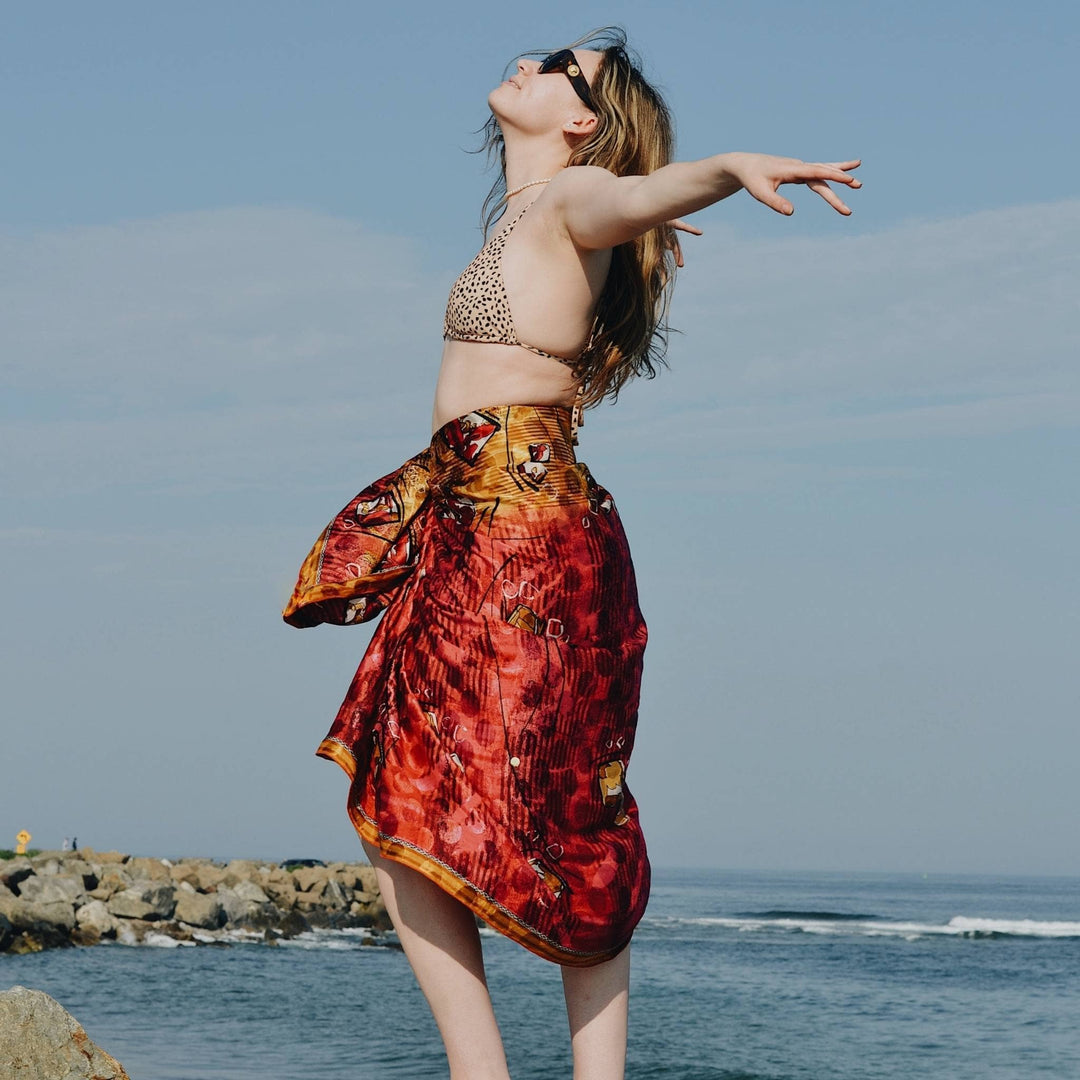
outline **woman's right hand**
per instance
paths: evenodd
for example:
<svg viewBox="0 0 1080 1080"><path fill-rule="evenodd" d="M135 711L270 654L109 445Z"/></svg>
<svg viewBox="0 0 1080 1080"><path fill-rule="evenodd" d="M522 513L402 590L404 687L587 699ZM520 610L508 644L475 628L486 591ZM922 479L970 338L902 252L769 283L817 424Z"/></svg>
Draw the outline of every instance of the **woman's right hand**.
<svg viewBox="0 0 1080 1080"><path fill-rule="evenodd" d="M684 231L698 236L703 235L702 229L677 217L665 223L677 231ZM685 265L683 257L681 245L677 236L673 235L670 247L675 256L677 266L681 268Z"/></svg>
<svg viewBox="0 0 1080 1080"><path fill-rule="evenodd" d="M788 183L801 183L815 191L841 214L849 215L853 212L833 191L828 182L844 183L853 189L861 187L861 180L847 174L861 164L861 159L829 163L805 162L799 159L752 153L736 152L725 154L724 167L754 198L780 213L790 215L794 210L793 205L777 193L778 186Z"/></svg>

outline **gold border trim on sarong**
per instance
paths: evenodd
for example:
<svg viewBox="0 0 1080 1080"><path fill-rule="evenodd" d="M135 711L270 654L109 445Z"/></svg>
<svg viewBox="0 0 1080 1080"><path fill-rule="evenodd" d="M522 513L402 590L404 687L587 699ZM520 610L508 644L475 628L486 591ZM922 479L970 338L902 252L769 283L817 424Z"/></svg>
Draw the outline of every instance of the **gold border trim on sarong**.
<svg viewBox="0 0 1080 1080"><path fill-rule="evenodd" d="M564 966L593 966L615 957L630 943L630 939L614 948L600 952L585 952L560 946L536 929L527 925L488 895L430 853L404 841L381 832L375 822L350 802L346 809L358 835L380 849L382 855L418 871L461 902L494 929L515 941L536 955ZM322 741L315 752L316 756L336 762L353 781L356 771L356 762L351 752L339 741L327 738Z"/></svg>

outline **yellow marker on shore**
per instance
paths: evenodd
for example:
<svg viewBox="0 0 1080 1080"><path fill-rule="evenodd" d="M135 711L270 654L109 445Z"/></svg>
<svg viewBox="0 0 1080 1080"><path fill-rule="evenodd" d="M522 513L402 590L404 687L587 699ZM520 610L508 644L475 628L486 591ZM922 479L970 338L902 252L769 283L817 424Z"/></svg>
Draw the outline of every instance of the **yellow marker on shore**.
<svg viewBox="0 0 1080 1080"><path fill-rule="evenodd" d="M26 846L32 838L31 834L24 829L16 834L16 854L24 854L26 850Z"/></svg>

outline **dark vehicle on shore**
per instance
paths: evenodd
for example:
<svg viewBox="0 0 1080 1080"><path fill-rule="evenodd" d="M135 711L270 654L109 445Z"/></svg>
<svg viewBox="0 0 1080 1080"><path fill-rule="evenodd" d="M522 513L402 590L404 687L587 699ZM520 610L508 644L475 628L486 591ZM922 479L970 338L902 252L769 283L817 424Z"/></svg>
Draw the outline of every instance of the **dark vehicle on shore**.
<svg viewBox="0 0 1080 1080"><path fill-rule="evenodd" d="M324 867L327 865L322 859L302 858L300 859L293 859L283 860L279 865L283 868L290 871L298 867Z"/></svg>

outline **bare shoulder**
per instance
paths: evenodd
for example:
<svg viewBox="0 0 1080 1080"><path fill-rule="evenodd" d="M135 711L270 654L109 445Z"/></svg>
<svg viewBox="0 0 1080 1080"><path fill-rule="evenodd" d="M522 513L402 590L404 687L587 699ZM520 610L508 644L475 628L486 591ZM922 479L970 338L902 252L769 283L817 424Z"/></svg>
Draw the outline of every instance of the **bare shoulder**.
<svg viewBox="0 0 1080 1080"><path fill-rule="evenodd" d="M553 249L575 244L567 226L568 210L582 202L589 192L595 192L608 179L614 179L614 175L604 168L588 166L559 169L529 206L534 207L515 231L528 235L543 244L551 245ZM509 220L514 216L514 212L507 211L503 220Z"/></svg>
<svg viewBox="0 0 1080 1080"><path fill-rule="evenodd" d="M637 175L620 176L601 166L575 166L565 169L554 177L549 186L552 218L556 222L561 233L570 240L579 251L602 251L633 239L645 230L641 227L640 212L634 201L636 190L645 178Z"/></svg>
<svg viewBox="0 0 1080 1080"><path fill-rule="evenodd" d="M617 176L609 170L599 166L583 165L566 168L557 173L550 183L549 190L551 201L556 204L564 205L573 200L586 196L591 196L610 188L617 180Z"/></svg>

